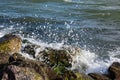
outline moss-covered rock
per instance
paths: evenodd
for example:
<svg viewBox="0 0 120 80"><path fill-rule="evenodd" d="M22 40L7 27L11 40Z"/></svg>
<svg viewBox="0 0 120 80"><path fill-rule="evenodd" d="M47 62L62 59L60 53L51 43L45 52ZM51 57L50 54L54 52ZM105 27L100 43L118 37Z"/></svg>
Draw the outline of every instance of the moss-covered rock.
<svg viewBox="0 0 120 80"><path fill-rule="evenodd" d="M74 72L70 70L64 70L64 73L62 74L57 75L60 77L58 78L62 78L59 80L94 80L94 79L87 75L82 73Z"/></svg>
<svg viewBox="0 0 120 80"><path fill-rule="evenodd" d="M8 34L6 35L1 38L0 39L0 53L7 53L12 54L16 52L19 52L21 48L21 40L18 36L10 34Z"/></svg>
<svg viewBox="0 0 120 80"><path fill-rule="evenodd" d="M60 66L71 67L72 59L70 55L71 54L68 54L66 50L60 50L52 49L48 48L50 49L44 50L41 54L40 52L41 56L40 57L44 63L45 63L52 67L55 66Z"/></svg>

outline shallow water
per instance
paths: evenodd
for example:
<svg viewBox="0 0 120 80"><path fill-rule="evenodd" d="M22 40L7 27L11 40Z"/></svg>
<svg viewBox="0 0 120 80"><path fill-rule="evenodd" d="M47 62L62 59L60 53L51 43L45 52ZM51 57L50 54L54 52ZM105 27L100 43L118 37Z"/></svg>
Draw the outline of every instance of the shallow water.
<svg viewBox="0 0 120 80"><path fill-rule="evenodd" d="M78 63L75 65L80 65L79 61L83 62L89 66L88 72L94 71L99 70L97 71L104 70L105 72L105 68L106 68L114 61L120 61L118 56L120 56L119 50L120 44L120 1L118 0L108 0L110 1L102 0L19 0L21 1L15 0L11 0L13 1L7 0L0 0L0 36L2 36L7 33L14 33L19 35L23 38L33 39L40 44L46 43L43 45L55 44L54 47L59 47L56 45L61 43L63 45L70 45L80 47L83 51L84 57L79 56L77 56L81 58L77 59ZM94 66L96 67L92 67L92 63ZM100 65L103 64L105 65Z"/></svg>

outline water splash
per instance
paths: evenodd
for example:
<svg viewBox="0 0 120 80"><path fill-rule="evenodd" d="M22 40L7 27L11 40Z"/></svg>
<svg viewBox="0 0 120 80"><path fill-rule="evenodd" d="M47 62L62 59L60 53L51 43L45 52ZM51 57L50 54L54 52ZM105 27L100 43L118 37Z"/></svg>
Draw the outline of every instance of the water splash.
<svg viewBox="0 0 120 80"><path fill-rule="evenodd" d="M72 0L63 0L66 2L72 2Z"/></svg>

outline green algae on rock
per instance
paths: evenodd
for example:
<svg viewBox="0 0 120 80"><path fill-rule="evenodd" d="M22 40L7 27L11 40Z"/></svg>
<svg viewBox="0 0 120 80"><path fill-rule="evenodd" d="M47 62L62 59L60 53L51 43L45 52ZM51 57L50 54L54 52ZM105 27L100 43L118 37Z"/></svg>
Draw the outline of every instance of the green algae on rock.
<svg viewBox="0 0 120 80"><path fill-rule="evenodd" d="M42 53L41 58L43 61L45 63L52 67L52 66L56 66L61 65L67 67L71 67L72 63L72 59L70 54L68 54L66 50L57 50L48 48L50 49L48 50L44 50ZM41 53L40 52L40 54L41 54Z"/></svg>
<svg viewBox="0 0 120 80"><path fill-rule="evenodd" d="M6 34L8 35L4 35L1 39L0 37L0 52L3 53L7 53L12 54L16 52L19 52L21 48L21 40L18 36L10 34Z"/></svg>

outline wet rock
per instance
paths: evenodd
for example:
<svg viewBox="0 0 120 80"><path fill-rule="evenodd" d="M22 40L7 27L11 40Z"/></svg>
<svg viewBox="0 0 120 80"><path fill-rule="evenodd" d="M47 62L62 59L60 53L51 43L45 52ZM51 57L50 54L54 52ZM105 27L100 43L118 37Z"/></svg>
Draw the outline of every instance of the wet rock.
<svg viewBox="0 0 120 80"><path fill-rule="evenodd" d="M38 54L40 54L39 58L40 56L41 60L42 61L46 64L52 68L59 77L60 78L56 80L93 80L93 79L86 75L80 74L81 73L76 73L68 69L72 66L72 56L74 56L78 53L77 52L76 50L73 54L71 50L67 48L65 50L65 48L60 50L49 48L46 49ZM78 52L79 54L79 51Z"/></svg>
<svg viewBox="0 0 120 80"><path fill-rule="evenodd" d="M19 52L21 48L21 40L18 36L10 34L8 34L6 35L1 38L0 39L0 53L7 53L12 54L16 52Z"/></svg>
<svg viewBox="0 0 120 80"><path fill-rule="evenodd" d="M75 55L80 55L81 53L81 49L79 47L75 47L69 46L70 47L67 46L62 48L64 49L62 50L65 50L73 57L77 56Z"/></svg>
<svg viewBox="0 0 120 80"><path fill-rule="evenodd" d="M118 62L114 62L109 68L108 70L110 74L111 79L114 80L120 80L120 63Z"/></svg>
<svg viewBox="0 0 120 80"><path fill-rule="evenodd" d="M70 54L67 53L66 50L62 50L50 49L50 48L47 50L45 50L38 54L42 55L40 57L44 63L45 63L52 67L54 66L58 66L61 65L67 67L71 67L72 59L70 55Z"/></svg>
<svg viewBox="0 0 120 80"><path fill-rule="evenodd" d="M25 53L30 55L31 57L36 58L36 54L37 54L36 50L39 49L41 49L41 46L37 45L32 43L27 40L23 39L25 40L22 40L22 42L24 45L23 47L22 45L22 50L21 51Z"/></svg>
<svg viewBox="0 0 120 80"><path fill-rule="evenodd" d="M91 76L94 80L112 80L110 78L102 74L96 73L91 73L87 75Z"/></svg>
<svg viewBox="0 0 120 80"><path fill-rule="evenodd" d="M26 45L22 51L29 54L30 55L32 55L35 59L35 45Z"/></svg>
<svg viewBox="0 0 120 80"><path fill-rule="evenodd" d="M31 42L26 39L23 39L22 42L24 44L31 44Z"/></svg>

